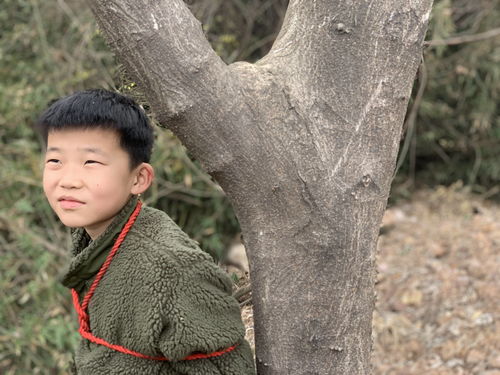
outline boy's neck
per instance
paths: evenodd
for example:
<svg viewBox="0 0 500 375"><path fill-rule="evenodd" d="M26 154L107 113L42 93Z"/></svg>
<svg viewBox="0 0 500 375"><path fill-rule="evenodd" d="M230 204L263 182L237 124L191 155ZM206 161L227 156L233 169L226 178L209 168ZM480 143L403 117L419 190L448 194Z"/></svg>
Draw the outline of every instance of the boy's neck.
<svg viewBox="0 0 500 375"><path fill-rule="evenodd" d="M95 226L90 227L86 227L84 228L86 232L90 237L92 241L93 241L99 237L100 235L104 233L116 216L116 215L102 223L98 223L100 224Z"/></svg>
<svg viewBox="0 0 500 375"><path fill-rule="evenodd" d="M104 221L94 224L96 225L88 226L84 227L84 229L93 242L95 240L106 231L116 217L127 207L137 201L138 197L133 196L131 195L126 203L115 215L108 219ZM135 208L135 203L134 206Z"/></svg>

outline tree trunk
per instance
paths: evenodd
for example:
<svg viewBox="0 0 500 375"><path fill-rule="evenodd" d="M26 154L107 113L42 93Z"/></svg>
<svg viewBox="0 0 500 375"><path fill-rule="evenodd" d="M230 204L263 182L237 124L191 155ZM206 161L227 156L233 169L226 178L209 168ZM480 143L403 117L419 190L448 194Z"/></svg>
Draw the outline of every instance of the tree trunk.
<svg viewBox="0 0 500 375"><path fill-rule="evenodd" d="M420 57L432 0L291 0L281 32L268 55L254 64L239 62L226 66L213 51L203 34L201 26L181 0L88 0L109 43L145 94L162 125L172 130L222 187L232 203L242 228L245 245L249 253L254 307L257 367L259 374L370 374L372 314L374 305L375 248L380 224L390 190L405 112Z"/></svg>

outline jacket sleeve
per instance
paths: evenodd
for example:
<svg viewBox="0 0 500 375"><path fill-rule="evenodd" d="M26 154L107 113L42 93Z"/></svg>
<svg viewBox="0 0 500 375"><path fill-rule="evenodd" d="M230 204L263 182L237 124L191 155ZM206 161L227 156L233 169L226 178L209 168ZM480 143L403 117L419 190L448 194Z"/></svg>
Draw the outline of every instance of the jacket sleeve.
<svg viewBox="0 0 500 375"><path fill-rule="evenodd" d="M164 306L163 313L163 328L160 334L158 345L164 356L174 361L180 360L193 353L210 353L222 350L239 343L244 339L244 326L242 322L238 303L232 295L232 286L229 277L216 265L210 260L208 255L187 268L181 273L171 299L168 306Z"/></svg>

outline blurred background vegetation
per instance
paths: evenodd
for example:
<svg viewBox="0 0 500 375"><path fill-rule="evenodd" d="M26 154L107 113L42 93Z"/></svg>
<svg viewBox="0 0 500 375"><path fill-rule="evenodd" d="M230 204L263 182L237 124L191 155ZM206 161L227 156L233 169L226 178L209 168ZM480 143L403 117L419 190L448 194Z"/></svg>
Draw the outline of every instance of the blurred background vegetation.
<svg viewBox="0 0 500 375"><path fill-rule="evenodd" d="M74 346L77 341L76 320L71 314L69 292L58 283L57 276L67 259L68 231L58 223L43 196L40 184L41 176L40 142L30 125L50 100L77 90L94 87L118 89L125 93L135 94L133 83L127 82L120 67L106 46L89 11L79 0L3 0L0 15L0 176L2 187L0 202L0 374L66 374ZM498 105L500 93L500 37L469 43L430 45L426 48L406 120L406 137L402 140L398 172L393 187L391 200L407 198L414 190L424 186L448 185L460 180L471 191L493 199L500 198L500 119ZM158 130L153 160L157 175L156 183L145 198L146 202L165 211L216 260L220 260L239 230L237 221L221 189L197 164L173 135L165 130ZM278 31L287 6L288 0L195 0L186 2L202 23L207 36L218 54L228 63L240 60L256 61L268 51ZM455 36L476 34L500 27L500 0L436 0L426 40L446 40Z"/></svg>

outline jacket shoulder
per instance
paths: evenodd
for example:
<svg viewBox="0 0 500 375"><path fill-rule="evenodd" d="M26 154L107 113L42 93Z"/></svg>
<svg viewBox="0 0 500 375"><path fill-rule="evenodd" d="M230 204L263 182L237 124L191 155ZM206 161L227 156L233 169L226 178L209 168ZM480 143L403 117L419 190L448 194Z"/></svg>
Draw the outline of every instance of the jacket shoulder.
<svg viewBox="0 0 500 375"><path fill-rule="evenodd" d="M175 263L178 268L189 268L193 265L207 261L213 262L211 256L202 250L200 248L198 243L192 239L164 212L151 207L144 207L141 212L130 232L130 240L134 242L134 246L137 250L141 249L154 259L164 262L166 261Z"/></svg>

